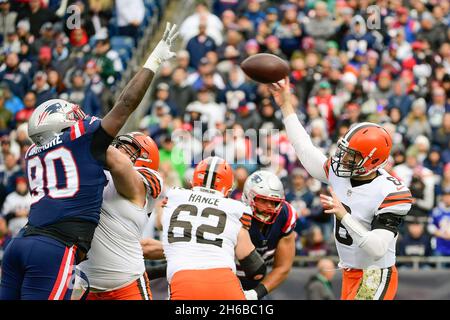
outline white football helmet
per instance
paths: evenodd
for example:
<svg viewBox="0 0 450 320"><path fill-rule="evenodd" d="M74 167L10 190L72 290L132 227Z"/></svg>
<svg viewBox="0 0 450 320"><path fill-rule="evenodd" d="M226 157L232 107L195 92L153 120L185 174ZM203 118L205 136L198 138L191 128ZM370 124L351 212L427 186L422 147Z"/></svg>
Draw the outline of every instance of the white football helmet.
<svg viewBox="0 0 450 320"><path fill-rule="evenodd" d="M83 119L87 116L78 105L69 102L61 99L51 99L41 104L35 109L28 122L28 134L30 138L36 145L41 146L51 141L56 135L74 124L78 121Z"/></svg>
<svg viewBox="0 0 450 320"><path fill-rule="evenodd" d="M274 223L276 218L280 212L285 198L284 189L281 181L276 175L269 171L259 170L250 175L245 182L242 197L242 201L251 207L253 212L253 215L257 220L266 224L270 224ZM262 203L260 201L256 202L255 199L260 199L267 200Z"/></svg>

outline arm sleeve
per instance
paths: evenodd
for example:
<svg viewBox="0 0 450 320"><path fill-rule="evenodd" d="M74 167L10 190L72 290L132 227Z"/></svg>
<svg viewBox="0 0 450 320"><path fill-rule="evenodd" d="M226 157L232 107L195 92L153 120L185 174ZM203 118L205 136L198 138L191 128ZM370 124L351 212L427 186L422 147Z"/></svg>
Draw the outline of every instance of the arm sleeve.
<svg viewBox="0 0 450 320"><path fill-rule="evenodd" d="M367 252L370 256L377 260L381 259L386 253L389 247L390 242L394 239L395 236L394 233L385 229L376 229L369 231L360 223L349 214L346 214L341 221L347 230L350 235L355 241L357 245Z"/></svg>
<svg viewBox="0 0 450 320"><path fill-rule="evenodd" d="M163 180L159 173L151 169L142 167L138 167L137 170L141 176L149 194L155 199L158 198L161 193L161 192L163 185Z"/></svg>
<svg viewBox="0 0 450 320"><path fill-rule="evenodd" d="M288 137L295 150L297 156L304 167L312 177L313 177L324 183L328 183L327 175L324 169L324 165L327 160L326 156L317 148L313 144L309 136L298 119L296 114L292 114L285 118L284 121Z"/></svg>
<svg viewBox="0 0 450 320"><path fill-rule="evenodd" d="M93 136L91 144L91 153L94 158L103 164L107 163L106 162L106 151L111 143L113 141L114 137L112 137L105 131L101 125L100 124L98 128L93 134Z"/></svg>

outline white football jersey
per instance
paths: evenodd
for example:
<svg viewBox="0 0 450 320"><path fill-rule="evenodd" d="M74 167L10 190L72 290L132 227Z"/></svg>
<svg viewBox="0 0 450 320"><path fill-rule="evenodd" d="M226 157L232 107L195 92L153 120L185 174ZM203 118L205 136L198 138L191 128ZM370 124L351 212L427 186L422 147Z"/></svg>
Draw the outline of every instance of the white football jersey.
<svg viewBox="0 0 450 320"><path fill-rule="evenodd" d="M252 214L250 207L241 202L224 197L221 193L212 190L199 187L195 187L191 190L183 189L172 189L167 193L168 201L163 213L162 223L163 231L162 241L167 262L167 278L170 284L172 276L180 270L192 270L218 268L229 268L236 272L234 260L238 234L242 226L249 228Z"/></svg>
<svg viewBox="0 0 450 320"><path fill-rule="evenodd" d="M140 243L144 230L154 206L155 201L153 198L155 189L160 192L162 185L162 179L157 172L147 168L136 168L140 174L147 188L147 196L146 203L142 208L128 200L119 194L115 187L110 173L105 171L108 183L103 192L103 201L101 209L100 221L95 231L91 247L87 255L88 259L79 264L78 268L87 275L91 287L96 290L107 291L117 289L138 279L145 271L143 253Z"/></svg>
<svg viewBox="0 0 450 320"><path fill-rule="evenodd" d="M410 209L412 201L409 189L401 182L382 169L377 171L381 174L370 182L353 188L349 178L345 178L337 177L329 166L329 160L325 165L325 170L328 176L328 180L334 191L348 212L368 230L372 230L372 222L377 215L385 213L391 213L402 216L406 215ZM370 266L383 268L392 267L395 263L395 255L397 236L391 241L387 253L380 259L376 261L372 258L361 248L356 244L340 221L335 218L334 232L337 249L340 259L339 266L344 268L365 269Z"/></svg>

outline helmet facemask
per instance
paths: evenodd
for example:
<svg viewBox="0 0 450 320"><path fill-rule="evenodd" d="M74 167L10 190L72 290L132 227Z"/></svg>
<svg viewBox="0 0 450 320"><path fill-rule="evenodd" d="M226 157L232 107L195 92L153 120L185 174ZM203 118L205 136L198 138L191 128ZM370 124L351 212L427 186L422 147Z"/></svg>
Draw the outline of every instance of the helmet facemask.
<svg viewBox="0 0 450 320"><path fill-rule="evenodd" d="M337 149L335 155L331 159L331 166L336 176L349 178L360 175L366 170L362 166L364 159L359 151L352 149L348 147L348 143L343 139L338 142Z"/></svg>
<svg viewBox="0 0 450 320"><path fill-rule="evenodd" d="M121 136L117 137L113 140L112 145L113 146L118 149L123 149L132 162L134 164L139 157L141 152L141 147L138 141L137 141L132 137L128 135L126 136Z"/></svg>
<svg viewBox="0 0 450 320"><path fill-rule="evenodd" d="M283 199L275 197L264 196L260 195L252 195L251 197L252 199L250 205L252 207L255 219L265 224L273 224L281 210L283 202Z"/></svg>
<svg viewBox="0 0 450 320"><path fill-rule="evenodd" d="M368 156L364 158L362 154L358 151L349 147L347 140L342 139L338 142L337 149L335 155L331 159L331 166L334 173L339 177L349 178L361 176L365 176L369 174L375 170L367 170L364 166L368 159L370 159L376 150L375 147L372 151Z"/></svg>
<svg viewBox="0 0 450 320"><path fill-rule="evenodd" d="M72 110L66 113L66 116L67 120L71 121L75 121L84 120L87 116L81 108L77 105L73 105Z"/></svg>

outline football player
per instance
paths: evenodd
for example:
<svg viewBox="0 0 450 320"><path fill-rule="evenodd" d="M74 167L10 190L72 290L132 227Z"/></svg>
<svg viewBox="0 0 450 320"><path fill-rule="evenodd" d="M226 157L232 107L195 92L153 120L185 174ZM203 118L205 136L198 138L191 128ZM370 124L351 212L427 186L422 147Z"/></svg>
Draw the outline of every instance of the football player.
<svg viewBox="0 0 450 320"><path fill-rule="evenodd" d="M25 154L27 176L32 198L28 224L9 245L3 258L0 299L70 299L72 290L69 286L74 264L83 260L89 250L94 231L99 221L103 190L107 179L103 170L104 164L110 164L113 171L116 164L106 160L119 151L114 148L108 148L113 139L125 123L131 113L138 107L160 64L175 55L171 50L171 46L177 35L176 28L168 23L164 35L143 66L125 87L111 111L101 120L94 117L87 117L79 106L60 99L49 100L37 107L30 118L28 128L29 136L34 143Z"/></svg>
<svg viewBox="0 0 450 320"><path fill-rule="evenodd" d="M257 251L262 257L267 265L272 263L272 270L260 281L239 277L243 286L247 300L257 300L262 298L281 284L287 278L292 266L295 255L295 234L294 230L297 218L296 210L288 203L284 201L285 197L283 185L279 178L274 174L268 171L261 170L255 172L246 179L243 191L242 201L250 206L252 210L252 223L249 231L252 242L255 246ZM237 266L239 276L243 275L240 270L240 266Z"/></svg>
<svg viewBox="0 0 450 320"><path fill-rule="evenodd" d="M160 194L162 187L162 179L157 171L159 164L159 153L156 143L149 137L139 132L131 132L117 137L111 144L127 156L118 154L110 159L117 164L111 172L105 171L108 183L103 192L103 201L101 209L100 221L95 231L90 250L87 255L88 259L82 262L78 267L88 278L90 291L87 296L87 300L148 300L152 298L148 279L145 272L144 258L140 241L150 214L154 207L154 201Z"/></svg>
<svg viewBox="0 0 450 320"><path fill-rule="evenodd" d="M251 241L248 231L251 224L251 209L241 202L227 198L233 186L233 173L230 165L220 157L207 157L195 167L191 190L183 189L171 189L167 194L168 200L165 206L162 219L163 233L162 239L167 265L167 278L170 290L170 300L245 300L245 296L236 273L235 255L248 278L259 279L265 275L265 265L263 260L256 251Z"/></svg>
<svg viewBox="0 0 450 320"><path fill-rule="evenodd" d="M365 122L353 125L338 142L335 155L328 159L313 144L309 136L299 121L292 106L289 79L287 78L282 82L271 85L271 91L276 102L281 107L288 136L303 166L313 177L330 186L331 197L327 195L321 195L321 201L326 213L333 214L335 222L334 234L340 261L339 265L343 270L342 299L393 299L397 290L398 276L395 264L395 249L399 226L411 207L412 199L411 193L405 185L382 169L388 160L392 145L392 141L387 131L377 124Z"/></svg>

